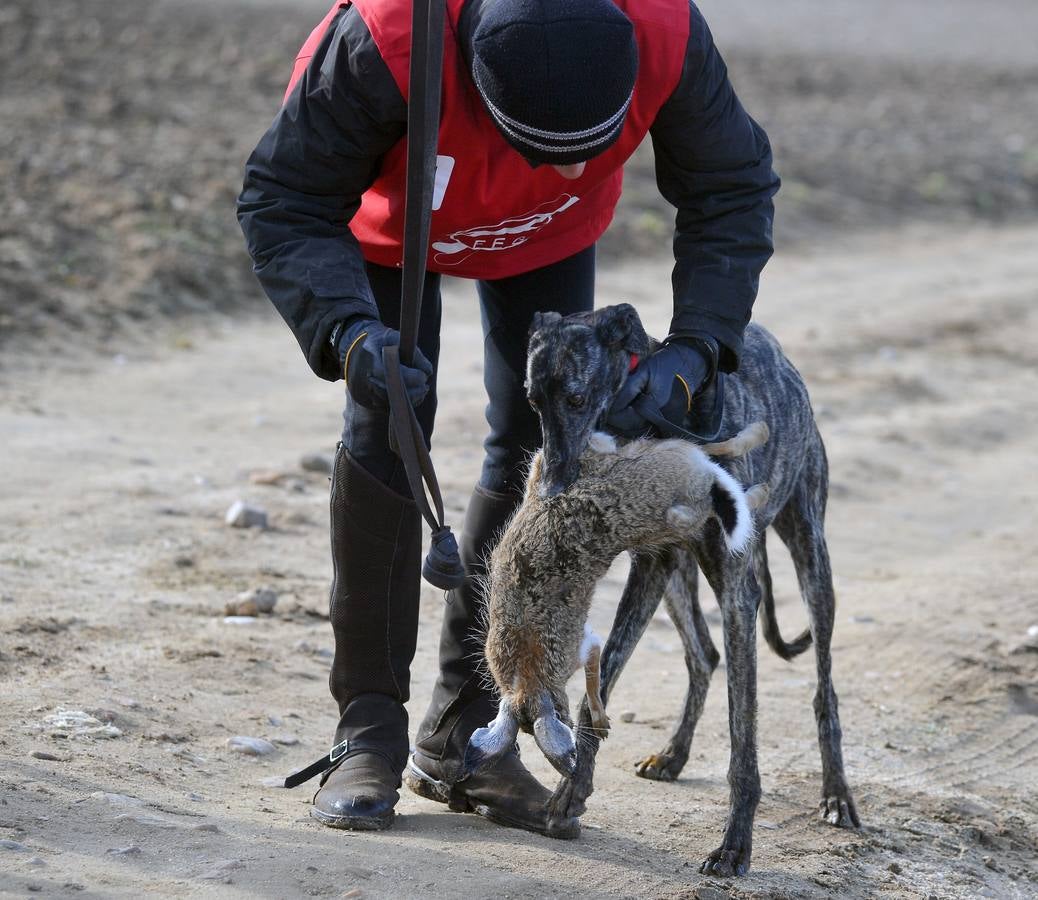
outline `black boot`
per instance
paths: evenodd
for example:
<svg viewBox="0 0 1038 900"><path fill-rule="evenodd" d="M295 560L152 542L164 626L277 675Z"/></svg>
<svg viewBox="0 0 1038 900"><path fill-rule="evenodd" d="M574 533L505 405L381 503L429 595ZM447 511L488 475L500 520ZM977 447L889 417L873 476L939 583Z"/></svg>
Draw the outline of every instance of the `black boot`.
<svg viewBox="0 0 1038 900"><path fill-rule="evenodd" d="M521 498L517 495L496 493L476 486L466 516L461 543L461 557L468 575L465 585L453 592L444 614L439 655L440 671L429 710L419 730L414 753L403 777L408 787L420 796L449 804L454 811L475 812L501 825L522 828L557 838L571 838L579 835L579 819L548 823L547 804L552 794L522 765L516 748L484 772L459 781L458 776L469 737L474 730L489 723L497 715L497 699L492 692L483 663L483 631L480 624L483 599L478 586L486 571L483 562Z"/></svg>
<svg viewBox="0 0 1038 900"><path fill-rule="evenodd" d="M340 444L335 460L331 493L331 539L334 574L330 605L330 618L335 638L335 652L329 682L340 712L332 755L334 768L325 773L311 809L311 816L332 827L370 830L388 827L393 821L401 774L408 756L408 719L403 705L409 697L409 670L416 646L420 589L421 535L420 517L412 500L393 491L365 471Z"/></svg>

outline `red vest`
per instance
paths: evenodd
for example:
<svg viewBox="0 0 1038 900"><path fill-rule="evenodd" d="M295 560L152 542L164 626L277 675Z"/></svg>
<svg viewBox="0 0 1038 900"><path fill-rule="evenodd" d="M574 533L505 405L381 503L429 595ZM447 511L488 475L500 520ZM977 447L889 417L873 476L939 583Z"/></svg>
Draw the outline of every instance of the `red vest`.
<svg viewBox="0 0 1038 900"><path fill-rule="evenodd" d="M679 82L685 55L689 25L688 0L613 0L633 22L639 53L639 71L632 102L621 137L602 154L589 161L580 179L566 180L547 164L534 169L500 136L473 85L456 38L457 19L465 0L448 0L437 167L428 261L429 270L470 278L493 279L516 275L563 259L593 244L609 225L622 189L622 165L643 140L657 113ZM360 208L349 224L367 260L386 266L401 266L406 158L406 137L385 154L377 181L364 193ZM353 0L404 98L408 97L411 0ZM350 3L337 2L303 45L285 97L302 74L335 15Z"/></svg>

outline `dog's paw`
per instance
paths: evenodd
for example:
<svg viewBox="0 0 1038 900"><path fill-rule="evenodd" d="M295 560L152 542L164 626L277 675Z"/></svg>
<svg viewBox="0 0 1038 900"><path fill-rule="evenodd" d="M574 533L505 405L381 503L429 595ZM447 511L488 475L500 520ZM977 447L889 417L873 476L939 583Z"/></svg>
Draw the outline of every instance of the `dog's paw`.
<svg viewBox="0 0 1038 900"><path fill-rule="evenodd" d="M819 813L821 818L828 823L837 827L850 828L861 828L861 823L853 799L848 789L844 788L838 791L827 792L827 796L823 797L819 805Z"/></svg>
<svg viewBox="0 0 1038 900"><path fill-rule="evenodd" d="M716 850L710 854L700 867L700 873L711 876L725 878L744 875L748 872L750 867L751 849L749 842L729 841L726 836L725 842Z"/></svg>
<svg viewBox="0 0 1038 900"><path fill-rule="evenodd" d="M685 760L681 760L665 753L659 753L650 755L636 764L636 774L640 777L652 780L665 781L675 781L684 766Z"/></svg>

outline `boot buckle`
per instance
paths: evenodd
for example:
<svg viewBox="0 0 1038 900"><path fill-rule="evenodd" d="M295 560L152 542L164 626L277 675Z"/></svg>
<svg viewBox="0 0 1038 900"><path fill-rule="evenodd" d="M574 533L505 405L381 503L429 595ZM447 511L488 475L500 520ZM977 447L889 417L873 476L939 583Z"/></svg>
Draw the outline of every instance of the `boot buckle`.
<svg viewBox="0 0 1038 900"><path fill-rule="evenodd" d="M349 746L349 739L345 739L333 746L329 752L328 760L331 765L340 759L348 752Z"/></svg>

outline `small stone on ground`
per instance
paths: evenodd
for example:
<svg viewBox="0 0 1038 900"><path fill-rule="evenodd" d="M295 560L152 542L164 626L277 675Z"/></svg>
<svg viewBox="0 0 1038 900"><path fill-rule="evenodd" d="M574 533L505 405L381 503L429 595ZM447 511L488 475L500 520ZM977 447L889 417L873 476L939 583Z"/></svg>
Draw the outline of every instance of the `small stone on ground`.
<svg viewBox="0 0 1038 900"><path fill-rule="evenodd" d="M227 739L226 746L231 750L244 755L257 756L264 756L276 752L276 746L265 739L239 735Z"/></svg>
<svg viewBox="0 0 1038 900"><path fill-rule="evenodd" d="M256 528L265 529L269 526L267 512L261 508L240 500L232 504L225 515L225 522L232 527L241 528Z"/></svg>

